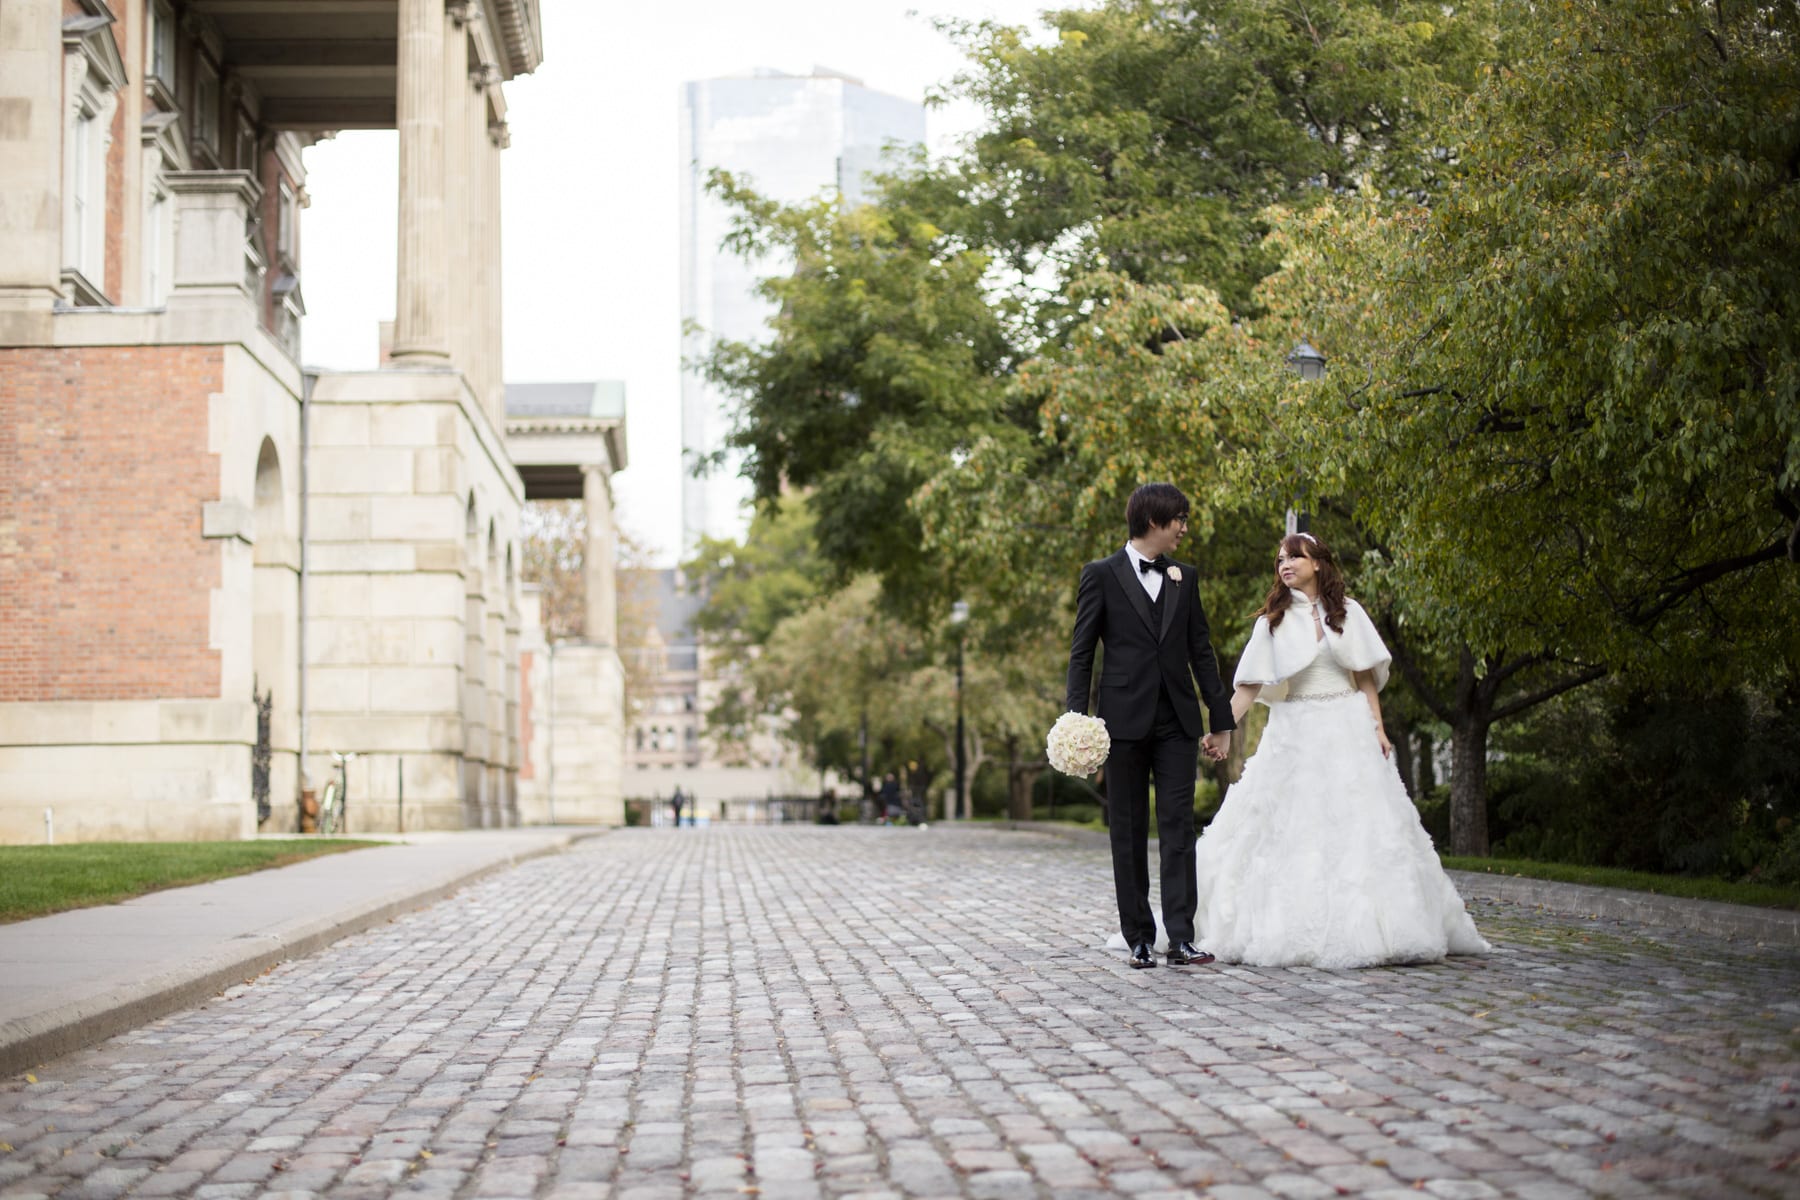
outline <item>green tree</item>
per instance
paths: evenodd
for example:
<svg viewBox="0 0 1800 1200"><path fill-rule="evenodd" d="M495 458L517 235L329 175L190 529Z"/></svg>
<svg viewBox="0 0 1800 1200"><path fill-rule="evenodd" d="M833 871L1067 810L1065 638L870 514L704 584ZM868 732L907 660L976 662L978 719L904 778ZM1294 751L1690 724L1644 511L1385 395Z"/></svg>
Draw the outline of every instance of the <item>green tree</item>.
<svg viewBox="0 0 1800 1200"><path fill-rule="evenodd" d="M743 539L703 538L690 559L682 567L688 586L705 600L695 619L697 631L706 637L713 653L738 662L750 648L764 644L783 620L806 607L826 588L832 573L819 554L814 538L814 519L806 504L791 496L755 512Z"/></svg>
<svg viewBox="0 0 1800 1200"><path fill-rule="evenodd" d="M1795 7L1583 2L1525 12L1517 59L1498 68L1446 136L1462 166L1429 208L1404 208L1369 195L1297 225L1277 306L1305 319L1335 361L1326 385L1288 388L1279 411L1282 455L1378 549L1373 573L1426 632L1400 660L1416 690L1457 735L1451 829L1459 852L1485 850L1485 746L1490 725L1609 670L1645 681L1769 681L1792 677L1800 663L1795 525L1800 509L1800 87L1792 50L1800 19Z"/></svg>
<svg viewBox="0 0 1800 1200"><path fill-rule="evenodd" d="M1144 283L1206 283L1234 313L1250 309L1254 284L1276 265L1261 249L1262 211L1270 204L1313 200L1368 179L1384 191L1429 192L1445 165L1433 126L1474 83L1497 35L1491 3L1448 6L1424 0L1328 0L1273 6L1258 0L1112 0L1099 5L1047 11L1043 19L1056 36L1045 44L1022 29L989 22L945 22L970 64L948 90L981 106L987 122L964 154L938 171L921 172L897 184L897 195L943 216L938 223L966 245L988 248L1013 270L1022 309L1045 309L1043 329L1059 328L1064 315L1078 323L1084 308L1061 285L1095 271L1113 272Z"/></svg>
<svg viewBox="0 0 1800 1200"><path fill-rule="evenodd" d="M918 620L927 621L956 566L920 554L920 530L907 502L926 477L995 417L1008 349L999 314L988 302L981 286L989 261L980 251L947 249L940 232L922 216L899 207L847 209L832 201L791 208L767 203L720 174L713 182L742 212L730 242L753 259L775 252L795 264L791 274L764 280L760 291L778 307L768 344L720 343L710 359L709 374L738 397L741 406L731 443L745 453L744 469L763 508L774 506L790 489L801 492L815 519L811 537L840 585L864 571L880 574L891 601Z"/></svg>
<svg viewBox="0 0 1800 1200"><path fill-rule="evenodd" d="M928 624L960 595L999 615L993 630L1022 637L1072 590L1076 563L1111 543L1132 477L1117 463L1096 482L1093 456L1069 452L1091 410L1073 415L1070 430L1046 429L1042 389L1016 375L1024 361L1079 357L1084 329L1106 305L1089 276L1175 287L1206 284L1221 314L1251 306L1256 282L1276 264L1259 237L1270 202L1316 203L1360 178L1409 195L1431 187L1445 167L1430 124L1472 81L1495 36L1490 6L1347 0L1288 11L1250 0L1115 0L1097 7L1046 13L1055 40L1036 46L1023 30L991 24L950 24L971 62L951 90L984 106L989 123L963 154L938 167L915 162L884 181L875 205L850 212L831 202L784 208L756 197L752 181L715 181L741 213L731 244L752 257L779 251L793 269L764 288L779 310L766 343L719 345L709 369L743 404L735 437L763 504L798 486L821 519L817 540L842 574L875 571L898 612ZM1269 530L1253 529L1259 558ZM1187 436L1173 425L1155 436Z"/></svg>

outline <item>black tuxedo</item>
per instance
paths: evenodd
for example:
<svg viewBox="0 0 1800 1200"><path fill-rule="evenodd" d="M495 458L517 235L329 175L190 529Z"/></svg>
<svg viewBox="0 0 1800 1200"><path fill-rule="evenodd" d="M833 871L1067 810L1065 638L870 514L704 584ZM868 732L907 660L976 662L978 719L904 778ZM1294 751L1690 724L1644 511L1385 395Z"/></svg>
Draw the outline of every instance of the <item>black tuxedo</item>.
<svg viewBox="0 0 1800 1200"><path fill-rule="evenodd" d="M1149 784L1153 775L1157 783L1160 869L1165 926L1171 943L1192 941L1195 904L1193 797L1204 699L1214 733L1234 729L1229 692L1219 673L1192 565L1177 563L1181 579L1164 579L1159 598L1152 603L1126 550L1086 565L1081 574L1067 680L1067 708L1087 712L1097 643L1106 646L1098 691L1098 715L1105 721L1112 745L1106 769L1109 825L1122 932L1128 944L1155 941L1154 920L1150 909L1147 852Z"/></svg>

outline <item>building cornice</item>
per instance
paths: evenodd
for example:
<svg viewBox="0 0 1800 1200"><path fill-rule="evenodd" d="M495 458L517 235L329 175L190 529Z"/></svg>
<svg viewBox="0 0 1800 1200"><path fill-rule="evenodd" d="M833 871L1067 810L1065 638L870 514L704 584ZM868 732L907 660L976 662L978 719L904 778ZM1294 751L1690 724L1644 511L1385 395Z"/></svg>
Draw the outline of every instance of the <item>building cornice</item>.
<svg viewBox="0 0 1800 1200"><path fill-rule="evenodd" d="M487 0L505 50L503 70L507 79L534 72L544 58L539 0Z"/></svg>

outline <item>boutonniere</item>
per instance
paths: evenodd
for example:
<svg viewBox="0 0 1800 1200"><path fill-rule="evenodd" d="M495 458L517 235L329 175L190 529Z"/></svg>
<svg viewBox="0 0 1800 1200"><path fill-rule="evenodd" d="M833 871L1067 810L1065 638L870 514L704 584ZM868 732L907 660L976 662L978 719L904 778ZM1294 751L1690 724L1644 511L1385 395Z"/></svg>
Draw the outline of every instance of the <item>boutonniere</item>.
<svg viewBox="0 0 1800 1200"><path fill-rule="evenodd" d="M1166 578L1172 582L1178 584L1182 578L1182 573L1179 567L1171 565L1166 571Z"/></svg>

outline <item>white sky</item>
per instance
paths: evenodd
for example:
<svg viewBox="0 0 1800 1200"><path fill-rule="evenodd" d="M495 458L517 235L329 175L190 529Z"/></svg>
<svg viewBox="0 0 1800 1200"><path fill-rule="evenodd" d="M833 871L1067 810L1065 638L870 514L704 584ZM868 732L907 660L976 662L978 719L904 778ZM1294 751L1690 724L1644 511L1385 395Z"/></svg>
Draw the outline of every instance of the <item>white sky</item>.
<svg viewBox="0 0 1800 1200"><path fill-rule="evenodd" d="M677 4L615 4L589 0L542 0L546 62L535 74L507 84L512 142L503 159L505 368L508 381L623 379L627 384L629 467L616 480L621 524L671 566L680 536L678 141L679 84L763 66L804 74L817 64L859 77L873 88L916 100L958 71L962 60L929 21L936 14L1033 25L1047 0L692 0ZM377 322L393 317L397 197L394 133L345 133L307 151L311 205L304 217L305 284L304 359L311 367L364 368L376 362ZM929 142L940 153L974 125L974 111L957 106L928 112Z"/></svg>

